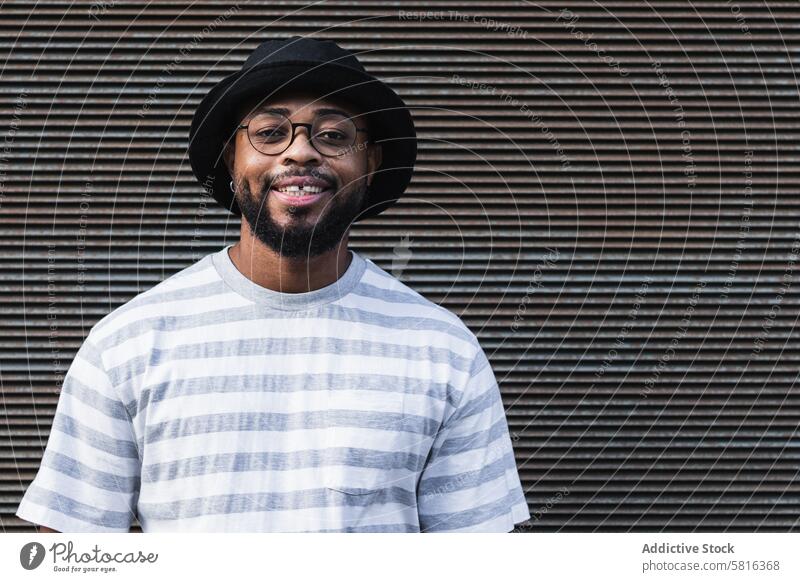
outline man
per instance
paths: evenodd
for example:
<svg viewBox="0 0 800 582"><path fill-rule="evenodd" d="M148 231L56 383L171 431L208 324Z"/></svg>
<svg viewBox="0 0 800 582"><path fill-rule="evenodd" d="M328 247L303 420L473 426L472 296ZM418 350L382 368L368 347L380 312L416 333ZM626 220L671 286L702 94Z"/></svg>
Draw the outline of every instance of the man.
<svg viewBox="0 0 800 582"><path fill-rule="evenodd" d="M145 532L204 531L291 532L507 532L530 517L519 479L499 390L489 362L474 334L454 314L429 301L347 246L351 223L375 215L394 203L408 184L416 155L416 137L408 108L389 87L366 73L356 58L333 43L296 37L261 44L239 72L215 85L197 109L190 134L190 157L195 175L221 204L242 218L240 241L208 256L117 308L94 325L67 373L40 471L22 499L17 515L54 532L125 532L136 515Z"/></svg>

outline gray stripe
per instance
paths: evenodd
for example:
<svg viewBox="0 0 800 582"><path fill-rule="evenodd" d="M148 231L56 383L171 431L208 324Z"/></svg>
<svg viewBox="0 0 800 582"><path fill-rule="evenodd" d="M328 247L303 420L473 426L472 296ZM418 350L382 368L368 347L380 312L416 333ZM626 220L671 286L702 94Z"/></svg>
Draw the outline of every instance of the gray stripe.
<svg viewBox="0 0 800 582"><path fill-rule="evenodd" d="M120 401L110 399L84 384L73 375L67 375L63 383L62 394L65 393L94 409L112 418L128 422L129 418L127 411Z"/></svg>
<svg viewBox="0 0 800 582"><path fill-rule="evenodd" d="M323 450L307 450L287 452L259 452L249 453L243 452L191 457L169 462L148 464L142 468L143 482L150 483L217 473L234 473L256 471L282 471L325 466L331 464L375 468L383 470L404 469L415 472L423 467L425 458L409 452L388 452L375 450L343 448L331 448Z"/></svg>
<svg viewBox="0 0 800 582"><path fill-rule="evenodd" d="M338 374L325 373L312 375L302 374L271 376L262 374L200 377L196 378L178 378L142 389L139 397L127 403L126 408L130 415L134 418L151 404L177 397L215 393L277 392L307 392L313 390L351 390L355 387L359 390L378 390L387 392L419 395L440 401L446 400L453 407L461 392L449 383L438 383L431 380L370 374L358 374L354 373Z"/></svg>
<svg viewBox="0 0 800 582"><path fill-rule="evenodd" d="M473 358L464 358L446 348L439 348L432 346L415 347L368 340L354 340L329 337L314 337L307 336L295 338L279 338L267 337L204 342L197 344L183 344L174 348L162 349L155 347L145 354L131 358L109 370L109 375L116 379L139 377L148 369L171 361L191 359L205 359L226 358L238 356L297 355L306 355L318 357L330 356L337 357L352 355L367 357L383 357L400 359L419 365L425 365L431 362L437 364L449 364L452 368L464 372L468 372Z"/></svg>
<svg viewBox="0 0 800 582"><path fill-rule="evenodd" d="M482 349L478 349L474 357L472 368L470 371L470 380L476 377L486 367L490 365L489 361L484 350Z"/></svg>
<svg viewBox="0 0 800 582"><path fill-rule="evenodd" d="M211 281L199 282L194 286L165 291L158 290L156 286L136 296L113 311L113 317L121 316L133 309L139 309L145 306L158 306L167 302L188 301L217 296L230 291L222 280L213 280ZM158 284L163 285L174 280L168 279ZM177 277L178 280L184 277Z"/></svg>
<svg viewBox="0 0 800 582"><path fill-rule="evenodd" d="M182 270L175 273L151 288L135 296L130 300L114 309L115 310L97 322L93 329L101 331L109 321L118 316L144 305L157 304L167 301L173 301L179 299L187 299L203 297L225 292L227 289L223 281L219 280L203 283L183 289L164 291L170 284L180 281L185 278L209 269L214 269L211 259L210 254Z"/></svg>
<svg viewBox="0 0 800 582"><path fill-rule="evenodd" d="M358 297L371 298L398 304L414 305L418 305L430 307L434 309L441 309L445 311L442 315L454 317L453 313L448 311L422 296L416 295L408 291L403 291L381 288L362 281L353 291L351 295ZM386 275L372 269L378 276L386 280Z"/></svg>
<svg viewBox="0 0 800 582"><path fill-rule="evenodd" d="M515 463L514 451L509 451L501 458L476 470L444 476L431 477L421 480L418 491L420 497L427 496L437 497L437 496L465 489L469 489L493 480L505 474L511 463Z"/></svg>
<svg viewBox="0 0 800 582"><path fill-rule="evenodd" d="M113 492L134 493L140 489L140 480L139 476L127 477L95 470L63 454L52 451L47 447L42 461L42 465L78 480L85 484L89 484L97 488Z"/></svg>
<svg viewBox="0 0 800 582"><path fill-rule="evenodd" d="M375 490L367 494L351 494L331 489L327 489L333 502L327 505L350 507L369 506L376 504L399 503L411 507L416 507L417 504L416 493L396 486L392 486ZM345 522L349 519L346 515L344 518Z"/></svg>
<svg viewBox="0 0 800 582"><path fill-rule="evenodd" d="M80 358L101 371L105 372L104 364L103 363L100 349L92 341L91 337L85 340L79 349L76 355L76 359Z"/></svg>
<svg viewBox="0 0 800 582"><path fill-rule="evenodd" d="M510 508L520 501L521 491L518 487L515 491L511 491L501 499L469 510L452 513L428 514L420 514L419 519L422 532L432 532L463 528L480 524L511 512Z"/></svg>
<svg viewBox="0 0 800 582"><path fill-rule="evenodd" d="M60 514L95 525L111 528L129 529L134 514L132 510L126 512L101 510L89 505L84 504L65 496L31 484L26 493L25 498L29 501L45 507Z"/></svg>
<svg viewBox="0 0 800 582"><path fill-rule="evenodd" d="M338 529L319 529L307 530L300 533L419 533L419 528L413 524L403 523L401 524L388 524L361 526L346 527Z"/></svg>
<svg viewBox="0 0 800 582"><path fill-rule="evenodd" d="M240 307L223 309L198 314L174 316L160 314L143 318L128 324L121 329L97 342L102 350L110 349L128 340L153 331L187 331L204 326L240 322L251 322L255 320L268 320L278 315L256 305L248 305ZM356 308L346 307L333 303L325 305L314 312L315 318L354 323L364 323L386 328L388 332L419 331L435 331L452 336L476 346L476 342L471 335L458 326L448 322L420 316L394 316Z"/></svg>
<svg viewBox="0 0 800 582"><path fill-rule="evenodd" d="M105 451L118 457L124 458L139 459L138 453L134 442L130 441L117 439L87 427L65 413L57 411L53 423L53 429L63 432L99 450Z"/></svg>
<svg viewBox="0 0 800 582"><path fill-rule="evenodd" d="M251 494L233 494L194 498L171 502L161 503L140 502L139 507L142 515L146 515L148 519L186 519L200 516L265 511L280 511L338 506L353 506L395 502L412 507L416 504L414 492L397 487L391 487L378 490L372 495L350 495L325 488L276 493L270 492L263 492Z"/></svg>
<svg viewBox="0 0 800 582"><path fill-rule="evenodd" d="M500 406L502 409L502 403L499 391L493 387L490 389L486 390L480 395L465 403L460 402L458 411L447 422L459 422L468 417L482 412L490 408L500 401Z"/></svg>
<svg viewBox="0 0 800 582"><path fill-rule="evenodd" d="M246 431L282 431L321 428L332 426L362 427L380 429L389 426L393 430L431 435L435 434L439 426L438 421L427 417L398 413L348 410L323 410L292 413L252 412L239 412L204 415L172 420L147 426L145 442L149 443L199 434Z"/></svg>
<svg viewBox="0 0 800 582"><path fill-rule="evenodd" d="M486 447L496 439L505 436L507 432L507 422L505 418L499 418L489 429L480 431L468 436L449 438L438 450L434 452L434 457L440 457L453 455L477 448Z"/></svg>

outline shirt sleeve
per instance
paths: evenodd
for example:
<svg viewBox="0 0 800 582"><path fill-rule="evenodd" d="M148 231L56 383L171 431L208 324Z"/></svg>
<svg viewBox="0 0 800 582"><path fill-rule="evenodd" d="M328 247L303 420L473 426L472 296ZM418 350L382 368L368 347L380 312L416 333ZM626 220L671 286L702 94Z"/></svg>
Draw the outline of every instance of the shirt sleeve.
<svg viewBox="0 0 800 582"><path fill-rule="evenodd" d="M62 532L128 532L135 514L140 486L140 461L130 417L106 373L98 348L87 338L78 351L65 376L48 440L38 472L26 491L16 513L21 519Z"/></svg>
<svg viewBox="0 0 800 582"><path fill-rule="evenodd" d="M457 407L444 423L434 439L430 455L420 477L417 494L419 524L422 532L511 532L515 524L529 519L530 515L520 481L500 392L490 364L483 350L479 349L471 370L470 376Z"/></svg>

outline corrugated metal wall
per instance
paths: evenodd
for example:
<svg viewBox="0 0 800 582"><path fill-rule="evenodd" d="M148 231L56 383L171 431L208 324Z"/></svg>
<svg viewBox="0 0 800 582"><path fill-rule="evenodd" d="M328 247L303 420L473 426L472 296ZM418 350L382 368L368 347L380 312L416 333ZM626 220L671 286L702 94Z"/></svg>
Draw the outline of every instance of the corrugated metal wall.
<svg viewBox="0 0 800 582"><path fill-rule="evenodd" d="M412 107L420 138L420 158L407 199L383 215L354 227L352 245L436 302L456 312L480 336L501 385L521 473L534 519L522 531L800 530L798 346L800 217L798 161L798 3L785 1L552 1L300 2L109 2L36 2L6 1L0 9L3 61L0 90L4 139L0 183L2 230L2 419L0 423L0 525L5 532L26 529L13 514L42 457L64 372L91 325L126 300L238 237L238 223L202 195L186 159L187 134L194 107L213 82L234 71L262 39L301 33L331 39L360 53L368 70L388 80Z"/></svg>

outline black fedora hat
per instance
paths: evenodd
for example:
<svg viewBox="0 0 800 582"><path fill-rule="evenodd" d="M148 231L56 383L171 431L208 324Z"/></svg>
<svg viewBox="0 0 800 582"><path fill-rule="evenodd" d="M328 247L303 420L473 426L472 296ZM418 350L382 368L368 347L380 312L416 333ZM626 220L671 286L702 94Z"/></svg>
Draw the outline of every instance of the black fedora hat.
<svg viewBox="0 0 800 582"><path fill-rule="evenodd" d="M317 91L321 98L341 99L358 108L371 127L370 140L382 146L382 162L376 171L361 213L355 218L356 222L379 214L398 201L410 181L417 153L416 133L410 112L404 102L389 86L366 71L355 55L330 41L294 36L284 39L269 40L259 45L246 60L240 70L224 78L211 88L194 113L189 136L189 155L192 171L205 190L223 206L239 217L241 213L230 186L231 179L222 154L225 145L232 137L239 120L236 115L241 104L255 97L267 98L271 95L292 88Z"/></svg>

